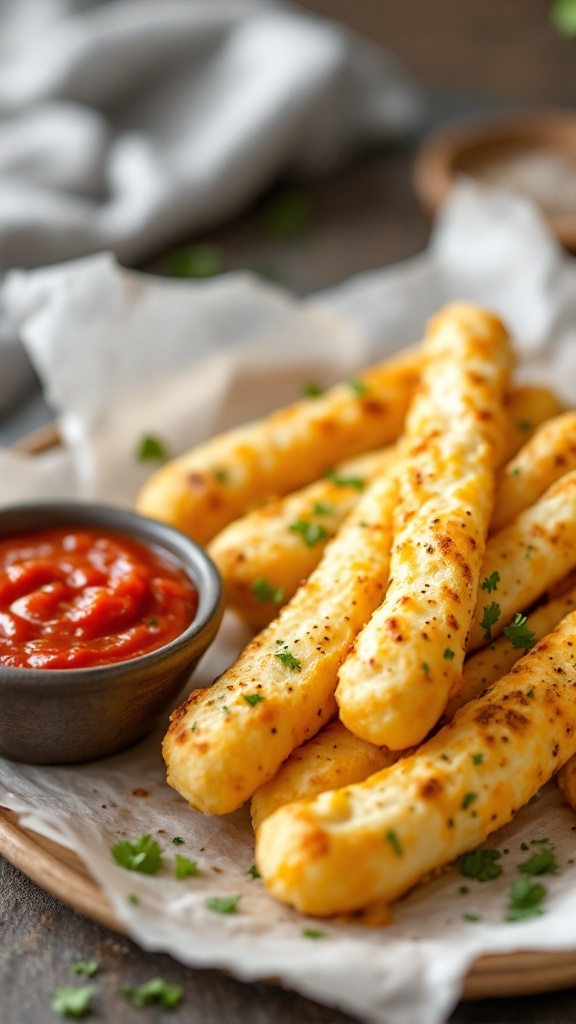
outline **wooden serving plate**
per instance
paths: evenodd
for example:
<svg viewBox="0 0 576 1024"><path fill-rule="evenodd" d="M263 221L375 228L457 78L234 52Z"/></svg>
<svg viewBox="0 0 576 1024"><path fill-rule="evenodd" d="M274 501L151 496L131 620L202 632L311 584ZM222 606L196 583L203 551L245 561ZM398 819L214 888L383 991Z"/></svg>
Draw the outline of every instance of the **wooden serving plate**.
<svg viewBox="0 0 576 1024"><path fill-rule="evenodd" d="M20 824L16 813L0 806L0 854L41 887L87 917L120 934L128 935L126 927L116 916L112 907L84 864L75 853L62 846L27 829ZM465 982L463 999L473 999L536 994L570 987L576 984L576 950L553 953L532 951L481 957L474 963ZM32 454L50 449L60 443L57 425L49 424L23 440L16 446L19 451Z"/></svg>
<svg viewBox="0 0 576 1024"><path fill-rule="evenodd" d="M111 906L84 864L73 852L21 826L15 813L0 807L0 853L15 866L40 886L85 916L121 934L128 934L126 928L117 918ZM466 980L463 995L463 999L474 999L535 994L570 987L576 983L576 951L552 953L533 951L483 957L475 962Z"/></svg>
<svg viewBox="0 0 576 1024"><path fill-rule="evenodd" d="M576 179L576 112L568 109L530 109L532 110L464 118L441 127L424 140L416 159L413 170L414 189L424 209L432 216L437 212L449 195L458 177L464 175L475 178L482 183L484 176L497 166L502 167L505 162L537 154L542 158L561 161L566 170L572 168ZM571 206L563 212L542 210L552 232L563 246L570 251L576 251L576 210Z"/></svg>

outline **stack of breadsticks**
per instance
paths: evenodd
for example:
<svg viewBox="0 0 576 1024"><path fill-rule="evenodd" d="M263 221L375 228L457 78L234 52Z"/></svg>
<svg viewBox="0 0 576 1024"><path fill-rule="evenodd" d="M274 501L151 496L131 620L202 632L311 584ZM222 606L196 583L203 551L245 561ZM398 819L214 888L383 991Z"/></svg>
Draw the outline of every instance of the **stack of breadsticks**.
<svg viewBox="0 0 576 1024"><path fill-rule="evenodd" d="M448 306L429 323L422 345L322 394L211 440L153 474L138 498L139 511L174 524L207 546L223 577L229 606L260 630L229 669L208 688L195 691L173 714L163 749L170 783L195 809L225 815L251 798L258 868L270 893L305 913L331 916L394 900L429 873L475 847L509 820L556 771L566 800L576 796L576 648L576 480L576 413L566 412L548 389L515 386L513 348L503 324L486 310L464 303Z"/></svg>

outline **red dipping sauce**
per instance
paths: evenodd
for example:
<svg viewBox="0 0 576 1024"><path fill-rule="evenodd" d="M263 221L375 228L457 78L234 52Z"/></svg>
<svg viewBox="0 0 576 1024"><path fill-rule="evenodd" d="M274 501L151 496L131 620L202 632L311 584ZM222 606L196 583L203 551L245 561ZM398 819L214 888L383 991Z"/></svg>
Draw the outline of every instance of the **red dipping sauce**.
<svg viewBox="0 0 576 1024"><path fill-rule="evenodd" d="M168 556L125 535L104 530L54 528L43 531L32 531L0 539L0 666L39 669L75 669L108 664L131 659L159 648L180 635L192 622L197 612L198 596L195 586L182 568Z"/></svg>

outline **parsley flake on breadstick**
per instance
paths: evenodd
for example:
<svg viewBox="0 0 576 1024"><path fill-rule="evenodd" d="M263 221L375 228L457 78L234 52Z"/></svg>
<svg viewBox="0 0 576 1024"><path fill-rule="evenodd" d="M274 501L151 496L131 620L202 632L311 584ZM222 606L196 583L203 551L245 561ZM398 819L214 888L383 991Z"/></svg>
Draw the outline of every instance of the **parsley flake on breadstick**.
<svg viewBox="0 0 576 1024"><path fill-rule="evenodd" d="M576 469L555 482L538 501L517 516L512 522L490 538L487 544L481 571L481 579L491 579L496 571L499 577L495 593L479 592L468 649L472 651L483 646L510 626L517 614L528 608L555 584L561 580L576 567Z"/></svg>

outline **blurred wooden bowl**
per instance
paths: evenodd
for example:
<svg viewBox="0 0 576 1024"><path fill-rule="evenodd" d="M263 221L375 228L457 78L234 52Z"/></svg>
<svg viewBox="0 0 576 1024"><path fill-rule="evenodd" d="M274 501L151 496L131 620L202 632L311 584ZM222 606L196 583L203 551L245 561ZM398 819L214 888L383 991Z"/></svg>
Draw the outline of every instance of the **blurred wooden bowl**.
<svg viewBox="0 0 576 1024"><path fill-rule="evenodd" d="M413 172L413 183L416 194L424 209L433 216L446 199L458 177L464 175L485 184L510 188L530 198L539 206L555 236L569 250L576 251L576 111L561 109L534 109L534 110L462 119L445 126L430 135L423 143L416 159Z"/></svg>

